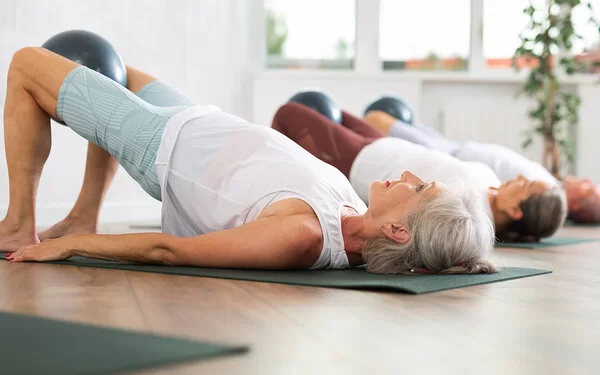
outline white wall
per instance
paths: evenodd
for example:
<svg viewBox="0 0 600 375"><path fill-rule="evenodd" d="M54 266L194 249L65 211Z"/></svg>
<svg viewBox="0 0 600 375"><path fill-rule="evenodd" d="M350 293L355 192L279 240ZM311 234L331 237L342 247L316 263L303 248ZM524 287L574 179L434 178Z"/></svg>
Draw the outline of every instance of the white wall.
<svg viewBox="0 0 600 375"><path fill-rule="evenodd" d="M197 102L216 104L225 110L249 118L252 110L251 89L251 74L261 59L257 23L260 19L259 7L260 0L70 0L0 0L0 108L4 108L5 78L12 55L18 48L29 45L40 45L53 34L70 29L84 29L98 33L110 40L123 57L126 63L146 71L181 90ZM86 143L67 129L55 124L53 128L53 148L42 178L38 195L38 221L40 225L47 225L65 216L76 197L82 181L85 158ZM157 220L160 215L160 205L150 197L121 169L107 197L101 220L107 222L130 220ZM8 201L8 186L3 138L0 144L0 216L4 216Z"/></svg>
<svg viewBox="0 0 600 375"><path fill-rule="evenodd" d="M254 100L253 117L257 123L269 125L276 110L296 92L307 87L319 87L332 95L341 107L357 115L361 115L368 102L377 95L387 92L400 93L412 106L417 122L432 126L453 139L460 141L472 140L502 144L519 152L536 161L541 161L542 149L539 138L526 150L521 150L522 132L530 127L530 121L527 116L529 101L516 95L522 83L519 77L509 74L474 76L462 73L418 74L390 73L363 75L349 72L265 71L255 76L253 91ZM571 80L568 87L579 92L583 101L580 111L580 123L576 136L578 158L571 170L600 184L600 153L597 145L600 140L600 107L597 103L600 98L600 87L589 78Z"/></svg>

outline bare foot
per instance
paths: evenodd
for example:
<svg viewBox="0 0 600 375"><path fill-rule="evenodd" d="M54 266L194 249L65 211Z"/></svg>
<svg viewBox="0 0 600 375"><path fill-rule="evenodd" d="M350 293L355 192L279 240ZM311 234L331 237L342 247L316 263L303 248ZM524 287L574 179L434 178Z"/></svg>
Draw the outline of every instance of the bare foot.
<svg viewBox="0 0 600 375"><path fill-rule="evenodd" d="M97 228L95 223L90 223L75 219L74 220L68 217L57 223L50 228L40 233L39 236L40 241L57 238L72 234L97 234Z"/></svg>
<svg viewBox="0 0 600 375"><path fill-rule="evenodd" d="M4 221L0 221L0 251L4 251L13 252L26 245L39 243L40 242L38 237L33 229L29 230L21 230L18 226L10 225Z"/></svg>

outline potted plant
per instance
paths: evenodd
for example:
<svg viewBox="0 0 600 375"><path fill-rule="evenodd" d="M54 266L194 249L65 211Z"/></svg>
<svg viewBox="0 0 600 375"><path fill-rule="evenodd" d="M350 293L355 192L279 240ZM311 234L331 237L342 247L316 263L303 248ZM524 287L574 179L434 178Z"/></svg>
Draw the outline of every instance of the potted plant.
<svg viewBox="0 0 600 375"><path fill-rule="evenodd" d="M571 134L578 121L578 111L581 100L576 92L565 87L560 80L561 72L570 75L589 69L590 65L574 54L574 46L579 41L584 42L583 38L574 27L573 10L577 8L589 15L589 21L600 34L600 26L593 15L592 7L589 1L573 0L546 0L545 2L533 1L522 11L529 19L526 28L520 35L521 44L515 51L512 63L515 69L528 69L528 76L521 90L535 101L535 107L527 113L533 121L532 128L527 130L521 147L526 148L532 143L535 133L543 137L543 165L557 178L561 178L561 155L571 162L575 159L575 149Z"/></svg>

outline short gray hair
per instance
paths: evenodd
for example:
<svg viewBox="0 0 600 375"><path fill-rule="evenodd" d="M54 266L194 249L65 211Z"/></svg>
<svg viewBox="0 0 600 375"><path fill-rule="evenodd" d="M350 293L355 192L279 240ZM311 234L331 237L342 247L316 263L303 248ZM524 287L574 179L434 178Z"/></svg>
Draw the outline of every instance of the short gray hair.
<svg viewBox="0 0 600 375"><path fill-rule="evenodd" d="M566 195L560 186L554 186L542 193L533 194L526 200L520 203L520 208L523 214L521 219L509 223L503 231L498 236L500 240L507 241L537 241L542 238L548 237L552 235L564 224L567 214L567 202Z"/></svg>
<svg viewBox="0 0 600 375"><path fill-rule="evenodd" d="M421 208L404 219L411 235L408 243L402 244L383 237L374 238L367 241L362 252L366 263L367 271L374 273L397 274L412 274L414 270L424 269L430 272L443 273L496 273L496 267L487 258L494 249L494 227L492 221L483 206L482 194L462 184L455 184L440 191L439 195L425 202Z"/></svg>
<svg viewBox="0 0 600 375"><path fill-rule="evenodd" d="M600 223L600 198L596 193L580 201L580 208L576 211L569 211L568 215L568 219L569 219L576 223Z"/></svg>

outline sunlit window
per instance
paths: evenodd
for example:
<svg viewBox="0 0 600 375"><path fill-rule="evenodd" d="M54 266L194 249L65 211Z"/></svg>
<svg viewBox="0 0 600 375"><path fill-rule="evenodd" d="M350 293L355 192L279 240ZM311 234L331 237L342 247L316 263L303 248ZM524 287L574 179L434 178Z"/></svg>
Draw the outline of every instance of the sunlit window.
<svg viewBox="0 0 600 375"><path fill-rule="evenodd" d="M356 13L356 0L265 0L266 25L267 65L272 68L311 68L350 69L353 65L355 53Z"/></svg>
<svg viewBox="0 0 600 375"><path fill-rule="evenodd" d="M484 0L483 27L483 52L488 68L497 69L510 69L515 49L521 44L519 34L526 30L529 19L528 15L523 14L523 10L531 3L537 8L542 9L546 6L545 0L513 0L509 1L501 0ZM583 40L574 42L573 54L581 61L589 64L588 72L592 70L591 63L599 60L598 27L589 22L589 13L584 4L573 9L573 21L575 31L583 36ZM596 20L600 14L600 0L591 0Z"/></svg>
<svg viewBox="0 0 600 375"><path fill-rule="evenodd" d="M385 69L440 70L466 70L469 55L471 15L470 0L421 0L417 1L409 0L380 0L380 46L379 53Z"/></svg>

